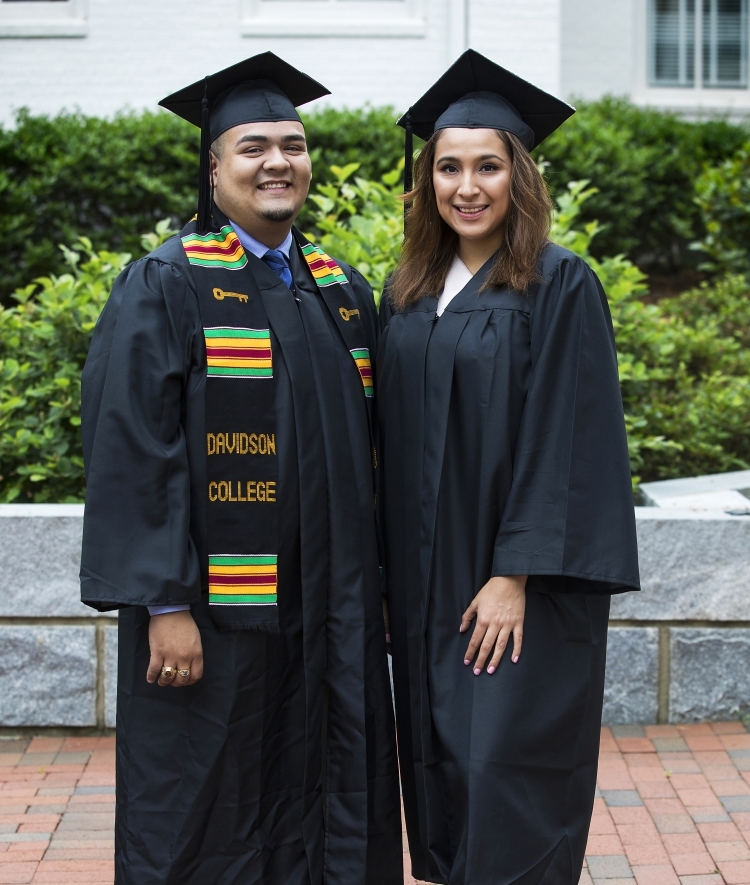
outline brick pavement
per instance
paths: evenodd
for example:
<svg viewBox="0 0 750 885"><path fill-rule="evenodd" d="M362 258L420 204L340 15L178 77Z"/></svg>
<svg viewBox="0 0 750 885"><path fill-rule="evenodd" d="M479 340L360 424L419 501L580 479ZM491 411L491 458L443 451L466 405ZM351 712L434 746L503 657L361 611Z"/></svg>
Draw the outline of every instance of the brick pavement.
<svg viewBox="0 0 750 885"><path fill-rule="evenodd" d="M43 885L111 885L113 880L114 764L114 737L68 738L36 737L32 739L0 740L0 885Z"/></svg>
<svg viewBox="0 0 750 885"><path fill-rule="evenodd" d="M750 734L740 722L674 726L624 726L603 730L597 796L581 885L750 885ZM0 885L113 885L114 739L110 737L74 738L0 739ZM414 885L405 851L405 884Z"/></svg>

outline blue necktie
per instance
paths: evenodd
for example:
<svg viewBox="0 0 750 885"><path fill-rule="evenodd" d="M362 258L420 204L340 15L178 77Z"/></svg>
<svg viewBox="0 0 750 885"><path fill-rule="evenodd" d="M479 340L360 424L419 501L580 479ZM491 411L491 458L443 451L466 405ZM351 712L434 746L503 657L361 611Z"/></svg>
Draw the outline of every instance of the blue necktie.
<svg viewBox="0 0 750 885"><path fill-rule="evenodd" d="M269 250L262 256L262 260L267 264L289 289L293 291L293 280L290 268L287 260L284 254L279 250Z"/></svg>

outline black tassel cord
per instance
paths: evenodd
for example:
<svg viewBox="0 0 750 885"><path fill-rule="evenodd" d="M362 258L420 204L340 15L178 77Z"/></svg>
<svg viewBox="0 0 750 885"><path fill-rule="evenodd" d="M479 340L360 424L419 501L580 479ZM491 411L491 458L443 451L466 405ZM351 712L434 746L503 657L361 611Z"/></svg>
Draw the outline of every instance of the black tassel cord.
<svg viewBox="0 0 750 885"><path fill-rule="evenodd" d="M413 187L413 135L411 119L411 113L407 112L405 116L405 144L404 167L404 193L410 192ZM409 208L409 202L404 202L404 225L406 224Z"/></svg>
<svg viewBox="0 0 750 885"><path fill-rule="evenodd" d="M199 181L199 190L197 226L197 234L204 234L208 232L211 224L212 200L213 189L211 180L210 163L210 137L209 106L207 94L208 84L208 76L205 80L204 95L202 101Z"/></svg>

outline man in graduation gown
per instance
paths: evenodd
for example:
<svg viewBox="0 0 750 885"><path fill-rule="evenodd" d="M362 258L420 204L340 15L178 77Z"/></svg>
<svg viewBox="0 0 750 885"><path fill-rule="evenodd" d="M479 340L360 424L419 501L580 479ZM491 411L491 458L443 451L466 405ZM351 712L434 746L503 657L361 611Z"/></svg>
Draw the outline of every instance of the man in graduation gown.
<svg viewBox="0 0 750 885"><path fill-rule="evenodd" d="M82 600L98 610L120 609L117 726L116 882L125 885L393 885L402 881L398 782L374 518L373 392L370 359L377 347L377 326L370 287L356 271L324 254L291 226L310 188L311 166L296 106L328 91L272 54L263 53L170 96L161 104L202 127L199 215L180 234L121 273L97 325L83 376L82 422L87 488L81 572Z"/></svg>

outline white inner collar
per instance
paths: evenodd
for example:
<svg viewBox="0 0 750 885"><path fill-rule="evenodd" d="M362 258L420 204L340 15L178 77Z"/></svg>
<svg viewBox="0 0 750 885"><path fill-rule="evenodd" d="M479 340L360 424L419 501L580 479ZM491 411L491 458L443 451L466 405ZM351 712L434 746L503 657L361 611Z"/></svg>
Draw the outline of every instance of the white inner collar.
<svg viewBox="0 0 750 885"><path fill-rule="evenodd" d="M446 277L444 289L440 295L436 312L438 316L442 314L445 309L450 302L468 283L474 276L460 258L456 255Z"/></svg>

